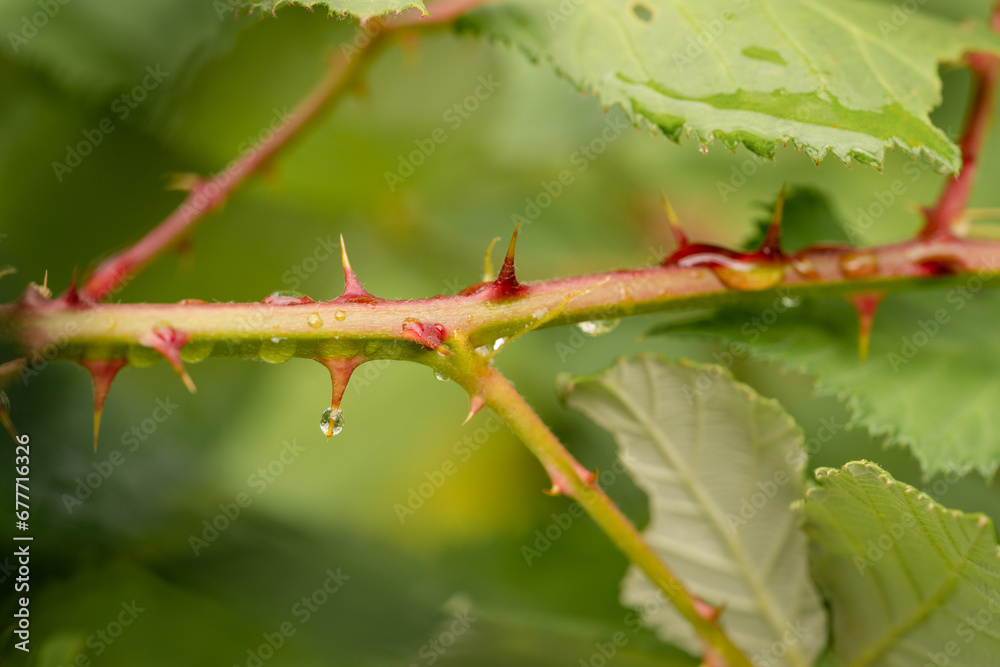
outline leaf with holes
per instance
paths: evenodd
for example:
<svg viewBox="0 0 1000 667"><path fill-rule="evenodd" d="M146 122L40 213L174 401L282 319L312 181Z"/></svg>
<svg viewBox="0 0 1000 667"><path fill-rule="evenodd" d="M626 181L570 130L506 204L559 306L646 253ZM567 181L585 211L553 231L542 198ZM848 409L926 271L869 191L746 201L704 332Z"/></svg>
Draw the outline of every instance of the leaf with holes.
<svg viewBox="0 0 1000 667"><path fill-rule="evenodd" d="M790 141L818 162L829 150L842 160L881 165L886 150L899 147L915 155L925 155L943 170L958 172L961 162L959 148L929 120L929 112L941 102L937 63L958 61L966 51L1000 49L1000 39L978 21L955 22L919 9L860 0L701 0L692 3L673 0L513 0L478 10L466 22L471 28L521 48L533 59L546 61L580 88L595 93L604 105L620 104L632 118L657 128L676 141L691 134L704 145L717 138L733 149L739 142L757 154L772 158L778 145Z"/></svg>
<svg viewBox="0 0 1000 667"><path fill-rule="evenodd" d="M744 652L773 664L810 666L826 643L826 615L808 572L805 535L800 530L800 513L791 507L805 492L802 473L806 458L799 429L776 402L761 397L716 366L671 364L651 356L619 361L603 375L571 381L565 386L567 406L582 412L615 437L622 460L650 499L651 520L643 536L695 595L724 608L720 623ZM665 639L697 654L700 644L676 611L657 601L657 588L634 565L623 580L622 602L643 609L643 619ZM793 645L780 643L791 627L801 635ZM780 657L771 652L775 641L786 649Z"/></svg>
<svg viewBox="0 0 1000 667"><path fill-rule="evenodd" d="M323 11L332 15L351 15L363 20L389 13L397 13L411 8L420 10L426 16L427 12L422 0L236 0L232 3L235 8L264 13L272 13L283 7L299 5L311 9L318 7Z"/></svg>
<svg viewBox="0 0 1000 667"><path fill-rule="evenodd" d="M811 541L811 560L814 576L830 602L833 618L833 652L848 667L871 665L994 665L1000 652L1000 553L993 524L987 517L948 510L908 485L897 482L876 465L864 461L848 463L842 470L823 468L815 471L819 486L809 491L805 502L806 530Z"/></svg>

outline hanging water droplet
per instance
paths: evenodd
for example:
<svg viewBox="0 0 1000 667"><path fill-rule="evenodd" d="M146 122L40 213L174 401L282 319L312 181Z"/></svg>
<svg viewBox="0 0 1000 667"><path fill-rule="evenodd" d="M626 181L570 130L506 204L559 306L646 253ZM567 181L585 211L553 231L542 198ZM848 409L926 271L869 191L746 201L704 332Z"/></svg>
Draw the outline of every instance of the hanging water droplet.
<svg viewBox="0 0 1000 667"><path fill-rule="evenodd" d="M781 297L781 303L787 308L793 308L798 307L801 303L801 299L794 296L787 295Z"/></svg>
<svg viewBox="0 0 1000 667"><path fill-rule="evenodd" d="M323 326L323 320L317 312L311 312L307 319L307 323L310 327L315 328L319 328Z"/></svg>
<svg viewBox="0 0 1000 667"><path fill-rule="evenodd" d="M603 320L597 320L580 322L576 324L580 331L589 336L596 337L609 333L617 327L620 321L619 319L605 319Z"/></svg>
<svg viewBox="0 0 1000 667"><path fill-rule="evenodd" d="M494 351L499 350L503 346L507 339L501 337L495 340L492 347Z"/></svg>
<svg viewBox="0 0 1000 667"><path fill-rule="evenodd" d="M343 430L344 424L344 417L341 409L332 407L326 409L321 416L320 425L321 430L328 438L337 435Z"/></svg>
<svg viewBox="0 0 1000 667"><path fill-rule="evenodd" d="M338 321L343 321L346 319L347 315L346 311L341 310L337 310L336 312L335 310L335 319Z"/></svg>
<svg viewBox="0 0 1000 667"><path fill-rule="evenodd" d="M434 375L437 380L444 382L451 380L444 373L437 369L434 369Z"/></svg>
<svg viewBox="0 0 1000 667"><path fill-rule="evenodd" d="M267 363L278 364L288 361L294 354L296 350L296 344L295 340L284 338L272 338L262 342L258 352L258 356Z"/></svg>
<svg viewBox="0 0 1000 667"><path fill-rule="evenodd" d="M703 154L707 154L709 150L707 145L703 144L699 146L699 151Z"/></svg>
<svg viewBox="0 0 1000 667"><path fill-rule="evenodd" d="M214 347L214 341L208 340L190 340L185 344L180 353L182 360L188 363L197 363L202 361L209 357Z"/></svg>

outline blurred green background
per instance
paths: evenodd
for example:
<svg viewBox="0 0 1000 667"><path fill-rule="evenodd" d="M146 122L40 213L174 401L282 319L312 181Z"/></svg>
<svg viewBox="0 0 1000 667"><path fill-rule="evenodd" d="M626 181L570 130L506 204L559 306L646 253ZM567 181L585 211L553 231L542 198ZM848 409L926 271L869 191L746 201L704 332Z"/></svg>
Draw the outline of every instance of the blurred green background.
<svg viewBox="0 0 1000 667"><path fill-rule="evenodd" d="M628 625L616 592L627 563L587 518L574 520L529 566L523 554L569 505L540 493L547 483L539 464L486 412L461 427L468 403L461 390L415 365L362 366L347 390L344 433L327 442L317 425L330 393L326 369L298 358L281 365L214 359L189 367L200 391L190 396L167 364L123 370L107 401L98 453L91 452L91 382L81 367L58 361L8 389L15 421L32 442L31 654L13 650L11 550L0 549L4 640L0 663L23 665L597 665L601 644L622 630L630 640L614 659L618 665L697 664ZM354 267L369 292L393 299L452 292L481 278L483 251L494 236L508 237L513 220L564 169L574 170L574 182L520 234L518 273L528 281L657 262L671 247L657 192L668 195L692 238L736 243L749 237L783 183L821 187L850 223L898 178L907 191L865 235L872 243L904 238L920 224L912 205L932 202L944 178L893 154L883 172L827 160L818 167L788 147L771 163L712 144L708 154L629 128L582 172L570 160L618 115L514 51L441 31L391 45L374 63L357 90L197 229L183 249L160 258L114 298L124 301L254 301L293 284L289 277L329 239L345 234ZM166 188L173 174L217 172L309 91L340 44L355 38L356 25L292 7L275 18L235 17L223 2L98 0L68 4L6 0L0 7L0 263L19 270L0 281L0 299L10 301L45 274L56 293L106 255L136 240L172 210L184 195ZM496 361L585 465L608 470L614 458L611 438L557 404L552 385L559 372L591 373L638 349L712 361L712 346L677 340L636 338L662 318L627 320L610 335L592 339L569 329L545 330L515 341ZM863 455L953 507L1000 515L1000 494L983 479L924 480L909 454L847 429L814 455L816 465L837 465ZM845 419L836 400L811 400L808 378L782 376L778 369L738 362L737 376L783 401L810 436L824 418ZM945 101L934 120L954 137L959 128L969 85L965 72L945 70ZM448 136L404 184L390 191L384 175L438 127ZM318 301L339 295L343 280L339 260L317 261L298 287ZM109 117L114 127L79 165L59 178L52 165ZM457 129L443 115L489 76L501 84ZM457 471L403 522L396 508L450 460ZM620 476L607 490L640 525L646 520L645 497ZM166 75L123 119L121 98L142 82L150 67ZM1000 145L994 136L987 148L980 184L1000 175ZM195 553L190 541L215 519L227 527ZM241 493L253 501L230 521L219 516ZM141 612L115 637L115 622L132 601ZM26 21L43 9L52 16L26 41ZM0 473L4 490L13 488L13 444ZM331 571L348 577L335 593L318 595ZM66 502L88 478L101 481L82 502ZM296 631L272 651L266 647L284 623ZM160 404L175 405L167 419L152 421ZM305 615L301 598L324 599ZM978 205L989 205L989 188L980 186ZM270 465L269 482L254 474ZM454 624L467 608L472 622Z"/></svg>

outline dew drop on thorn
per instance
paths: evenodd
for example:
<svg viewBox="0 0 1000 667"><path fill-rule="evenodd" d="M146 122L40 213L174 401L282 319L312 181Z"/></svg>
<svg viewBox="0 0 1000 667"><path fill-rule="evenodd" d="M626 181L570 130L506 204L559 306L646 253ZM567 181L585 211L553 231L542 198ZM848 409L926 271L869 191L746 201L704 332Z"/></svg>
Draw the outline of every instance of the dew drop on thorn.
<svg viewBox="0 0 1000 667"><path fill-rule="evenodd" d="M331 437L337 435L343 430L344 424L344 417L341 409L335 409L331 407L326 409L321 416L320 425L321 430L326 437Z"/></svg>

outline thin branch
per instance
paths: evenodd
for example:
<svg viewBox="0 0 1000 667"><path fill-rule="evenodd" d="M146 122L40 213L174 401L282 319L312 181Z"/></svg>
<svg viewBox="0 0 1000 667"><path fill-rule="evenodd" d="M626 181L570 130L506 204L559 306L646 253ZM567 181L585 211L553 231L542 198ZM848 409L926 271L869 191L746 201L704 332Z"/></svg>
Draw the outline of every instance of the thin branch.
<svg viewBox="0 0 1000 667"><path fill-rule="evenodd" d="M472 389L484 398L486 406L500 416L544 466L554 481L553 491L567 496L579 503L628 558L645 572L709 646L726 660L729 667L750 667L750 661L730 640L717 623L714 611L687 591L676 576L647 543L628 519L597 484L592 473L588 473L565 448L506 378L488 365L479 373L477 386Z"/></svg>
<svg viewBox="0 0 1000 667"><path fill-rule="evenodd" d="M973 53L968 56L968 64L974 79L974 95L960 142L963 166L960 174L946 183L934 207L925 211L925 225L920 236L925 239L944 238L952 236L956 224L960 222L966 210L976 175L980 154L992 116L1000 68L1000 58L990 53ZM993 29L1000 31L1000 3L999 1L992 20Z"/></svg>
<svg viewBox="0 0 1000 667"><path fill-rule="evenodd" d="M277 153L286 147L340 98L381 43L385 32L373 29L369 40L350 54L342 52L333 57L324 77L290 115L284 124L269 137L248 148L230 167L211 178L199 180L190 191L186 198L170 215L130 248L105 260L91 275L81 290L81 297L85 300L95 302L103 300L125 284L136 273L152 260L183 237L201 219L224 203L231 194L251 176L262 169Z"/></svg>

